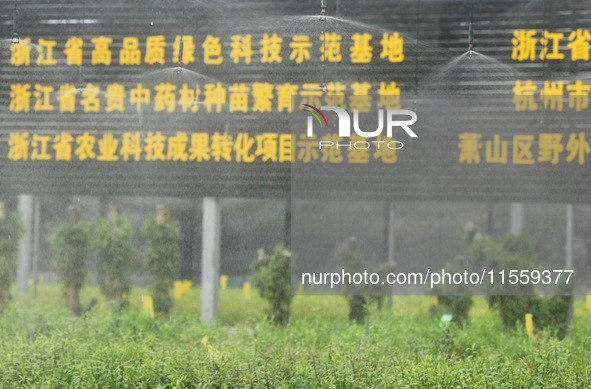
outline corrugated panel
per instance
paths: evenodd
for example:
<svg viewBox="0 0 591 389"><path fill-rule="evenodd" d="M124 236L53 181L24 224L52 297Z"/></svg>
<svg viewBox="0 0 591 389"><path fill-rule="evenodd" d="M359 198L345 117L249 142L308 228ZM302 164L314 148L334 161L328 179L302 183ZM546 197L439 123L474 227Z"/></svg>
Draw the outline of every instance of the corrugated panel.
<svg viewBox="0 0 591 389"><path fill-rule="evenodd" d="M516 80L530 80L540 88L545 80L575 81L589 72L589 61L569 61L566 36L578 28L588 28L591 17L591 1L474 1L475 50L486 56L460 57L467 49L467 33L472 11L470 1L328 1L327 15L338 15L322 24L318 19L320 1L107 1L18 1L20 37L54 39L59 43L54 54L58 64L53 67L15 67L10 65L10 45L5 40L0 49L0 193L48 192L90 194L192 196L210 195L233 196L311 196L437 200L538 201L589 202L591 185L588 164L566 163L564 150L559 165L539 163L529 166L458 163L458 135L475 131L488 140L495 134L510 142L514 134L535 134L534 151L539 133L562 133L565 137L583 131L591 142L587 109L577 112L570 108L567 95L563 112L554 112L542 107L534 112L515 112L512 89ZM164 79L155 70L173 67L171 47L167 46L167 63L162 66L119 66L116 58L124 36L139 36L141 52L145 51L145 37L163 34L169 43L179 34L192 35L197 43L196 62L185 67L228 84L261 82L298 84L328 82L371 82L373 98L380 82L395 81L401 89L403 108L415 110L420 118L415 128L420 138L406 142L393 166L374 162L363 166L321 164L239 163L125 162L14 162L7 159L9 132L56 134L60 131L121 134L130 131L161 131L166 134L200 132L256 133L294 131L293 117L288 112L254 113L205 113L157 113L149 108L140 114L129 106L126 113L10 113L10 84L25 83L56 86L69 82L79 87L91 83L103 87L117 81L128 91L139 82L152 85ZM256 54L263 33L276 33L284 38L282 57L289 56L287 44L292 35L309 34L314 42L312 61L304 64L261 64L257 53L249 65L234 65L230 59L230 36L251 33ZM317 38L325 29L343 36L342 51L347 60L352 34L367 32L373 35L374 58L370 64L328 63L323 71L319 58ZM535 29L539 40L543 30L565 33L560 49L568 58L562 61L515 61L511 60L513 31ZM62 49L69 36L80 36L89 47L92 38L102 35L113 38L114 63L111 67L90 66L90 50L84 50L84 67L66 66ZM382 33L397 31L404 39L404 62L392 64L377 58ZM204 66L201 44L207 35L219 36L223 44L224 65ZM13 1L0 2L1 37L10 38ZM179 81L201 82L185 75Z"/></svg>

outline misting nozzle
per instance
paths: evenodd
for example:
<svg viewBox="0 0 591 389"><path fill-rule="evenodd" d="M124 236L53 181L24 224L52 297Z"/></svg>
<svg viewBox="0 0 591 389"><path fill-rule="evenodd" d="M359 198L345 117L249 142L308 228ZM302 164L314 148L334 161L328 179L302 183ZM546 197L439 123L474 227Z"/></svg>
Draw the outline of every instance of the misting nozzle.
<svg viewBox="0 0 591 389"><path fill-rule="evenodd" d="M13 31L11 41L12 44L17 44L19 43L18 24L18 10L15 9L13 12L13 21L12 25L13 27Z"/></svg>
<svg viewBox="0 0 591 389"><path fill-rule="evenodd" d="M179 69L182 64L182 61L184 49L184 43L182 37L181 38L179 46L178 61L178 63Z"/></svg>
<svg viewBox="0 0 591 389"><path fill-rule="evenodd" d="M321 6L320 17L320 21L326 21L326 5L325 0L321 0Z"/></svg>
<svg viewBox="0 0 591 389"><path fill-rule="evenodd" d="M468 39L469 47L469 51L472 52L473 50L474 31L473 24L471 21L469 24Z"/></svg>

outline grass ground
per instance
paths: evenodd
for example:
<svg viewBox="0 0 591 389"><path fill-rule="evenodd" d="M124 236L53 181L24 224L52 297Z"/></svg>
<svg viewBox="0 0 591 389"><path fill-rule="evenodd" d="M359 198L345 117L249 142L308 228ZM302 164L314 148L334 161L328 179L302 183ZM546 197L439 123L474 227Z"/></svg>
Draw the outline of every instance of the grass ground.
<svg viewBox="0 0 591 389"><path fill-rule="evenodd" d="M557 340L547 331L542 331L532 340L521 330L510 333L503 330L497 316L490 312L484 299L477 299L469 323L463 329L452 326L446 329L437 321L429 317L430 297L395 296L393 309L373 310L364 325L348 323L346 300L339 296L295 296L290 325L282 329L269 324L264 317L265 304L253 293L252 300L244 301L240 290L221 290L219 322L214 327L199 322L199 290L193 289L176 304L169 321L151 320L140 310L142 289L135 289L130 296L131 308L122 313L113 313L99 305L83 317L73 318L62 305L60 290L55 286L42 286L37 302L28 297L19 297L0 318L0 387L47 388L78 387L122 388L127 387L150 388L229 388L240 387L273 388L535 388L591 388L591 312L585 310L582 300L576 302L572 332L562 341ZM100 295L96 288L85 288L82 294L83 304Z"/></svg>

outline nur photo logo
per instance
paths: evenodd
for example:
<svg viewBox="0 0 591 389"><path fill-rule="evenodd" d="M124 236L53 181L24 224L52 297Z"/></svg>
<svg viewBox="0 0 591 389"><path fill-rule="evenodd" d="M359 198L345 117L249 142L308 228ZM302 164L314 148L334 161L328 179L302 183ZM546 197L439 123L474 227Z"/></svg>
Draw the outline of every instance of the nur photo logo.
<svg viewBox="0 0 591 389"><path fill-rule="evenodd" d="M402 142L393 139L393 129L399 127L411 138L418 138L418 135L409 127L417 122L417 115L414 111L408 110L385 110L380 109L378 112L378 122L376 130L366 131L361 129L359 122L359 110L353 110L353 128L354 134L367 140L343 142L338 142L323 140L319 140L318 145L319 149L330 147L343 148L368 149L372 147L387 147L391 149L400 149L404 146ZM314 136L314 120L323 128L329 128L329 121L323 111L332 111L336 113L338 118L338 136L342 138L350 138L352 134L351 123L351 115L345 109L335 106L322 106L318 108L308 104L302 104L302 110L310 114L307 119L307 129L306 134L309 138ZM385 128L385 136L386 140L376 140L370 141L369 139L381 136Z"/></svg>

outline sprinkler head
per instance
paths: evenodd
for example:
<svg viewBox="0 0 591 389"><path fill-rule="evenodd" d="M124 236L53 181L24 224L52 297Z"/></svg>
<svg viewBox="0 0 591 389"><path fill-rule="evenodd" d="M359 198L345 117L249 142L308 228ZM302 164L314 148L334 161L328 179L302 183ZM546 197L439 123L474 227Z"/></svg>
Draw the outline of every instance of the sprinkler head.
<svg viewBox="0 0 591 389"><path fill-rule="evenodd" d="M184 49L184 44L182 36L180 41L179 48L178 59L179 67L182 62L182 60Z"/></svg>
<svg viewBox="0 0 591 389"><path fill-rule="evenodd" d="M471 21L469 24L468 37L468 41L470 54L471 54L473 50L474 32L473 24Z"/></svg>
<svg viewBox="0 0 591 389"><path fill-rule="evenodd" d="M19 42L18 25L19 17L19 13L17 9L16 8L16 2L15 5L15 9L13 12L12 29L13 33L12 34L11 43L15 45L20 43Z"/></svg>

